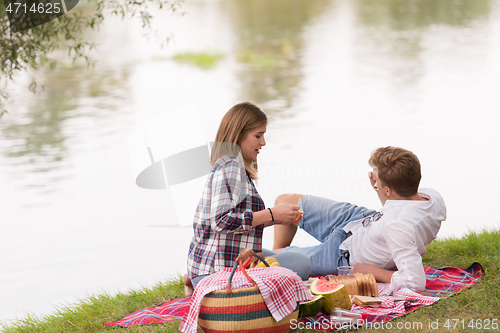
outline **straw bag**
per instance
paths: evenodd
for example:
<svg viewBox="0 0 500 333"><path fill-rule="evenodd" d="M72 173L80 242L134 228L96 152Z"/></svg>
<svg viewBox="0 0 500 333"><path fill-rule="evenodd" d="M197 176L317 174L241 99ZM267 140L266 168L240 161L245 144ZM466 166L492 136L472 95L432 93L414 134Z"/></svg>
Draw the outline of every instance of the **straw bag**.
<svg viewBox="0 0 500 333"><path fill-rule="evenodd" d="M298 307L290 314L278 322L272 316L266 305L261 293L258 287L255 283L245 272L245 267L249 262L250 256L245 263L238 259L242 255L240 253L229 278L227 290L222 290L214 291L204 296L201 305L198 322L199 326L206 332L236 332L240 331L249 332L289 332L291 329L291 321L298 318ZM231 290L231 281L238 264L247 278L255 285L253 287ZM250 255L260 257L259 259L264 262L267 267L270 267L263 258L253 253L253 250Z"/></svg>

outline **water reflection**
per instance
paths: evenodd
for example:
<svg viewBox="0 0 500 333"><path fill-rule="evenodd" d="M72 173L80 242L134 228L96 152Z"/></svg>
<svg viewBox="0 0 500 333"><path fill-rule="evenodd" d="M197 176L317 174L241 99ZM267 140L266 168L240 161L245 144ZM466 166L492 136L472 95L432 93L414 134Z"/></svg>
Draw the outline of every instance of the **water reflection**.
<svg viewBox="0 0 500 333"><path fill-rule="evenodd" d="M1 138L0 143L2 154L7 158L2 160L4 164L12 166L12 177L21 180L24 187L44 189L47 185L51 191L56 187L58 182L66 178L69 171L68 161L72 156L73 149L84 144L82 139L87 131L95 131L95 124L103 125L107 118L119 116L127 108L120 108L120 100L126 99L126 83L129 75L127 70L99 69L93 70L82 64L36 74L42 76L45 90L38 95L28 96L25 110L21 107L12 107L10 113L2 118L0 125ZM45 177L38 180L30 177L30 174L44 173ZM112 135L113 125L107 127L107 136ZM53 177L49 175L55 170Z"/></svg>
<svg viewBox="0 0 500 333"><path fill-rule="evenodd" d="M414 102L421 89L419 85L427 70L426 55L431 45L434 49L443 45L443 41L448 39L453 43L452 37L446 35L453 33L445 27L466 29L474 25L474 42L481 42L480 30L477 25L485 25L491 10L490 0L480 0L434 1L430 0L414 1L386 0L377 1L363 0L358 0L353 4L355 15L358 24L356 28L356 62L360 64L356 70L359 77L365 76L377 79L383 84L389 83L394 86L387 90L398 93L390 98L399 102L402 110L418 110L418 105ZM462 44L466 47L471 45L470 40ZM470 35L471 31L464 31L464 36ZM454 49L447 59L454 57ZM438 36L442 37L433 41L433 37ZM458 42L454 47L461 47ZM439 42L441 45L432 45Z"/></svg>
<svg viewBox="0 0 500 333"><path fill-rule="evenodd" d="M357 0L355 3L356 12L360 24L374 28L375 27L387 26L396 31L409 30L434 24L444 24L454 26L460 26L465 25L476 19L482 19L486 18L490 11L490 0L446 0L442 1L426 0L411 1L391 0L381 0L377 1L365 0Z"/></svg>
<svg viewBox="0 0 500 333"><path fill-rule="evenodd" d="M293 104L303 76L301 53L304 47L303 32L305 27L331 6L331 1L323 0L316 1L302 0L274 0L270 1L256 0L238 0L225 2L224 6L228 13L237 42L237 61L244 65L238 72L238 80L242 86L240 99L251 100L263 107L272 116L277 114L284 115L283 111L290 108Z"/></svg>

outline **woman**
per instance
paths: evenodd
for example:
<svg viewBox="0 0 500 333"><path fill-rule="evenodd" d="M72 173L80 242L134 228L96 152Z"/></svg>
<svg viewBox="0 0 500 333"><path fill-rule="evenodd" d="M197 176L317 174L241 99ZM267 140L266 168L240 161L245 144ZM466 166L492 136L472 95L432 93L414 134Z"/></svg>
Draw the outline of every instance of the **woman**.
<svg viewBox="0 0 500 333"><path fill-rule="evenodd" d="M223 118L217 133L211 156L212 169L209 175L194 217L194 236L190 245L188 259L188 273L184 277L187 295L192 294L194 288L203 277L227 267L232 267L239 252L247 247L257 252L262 252L262 237L264 227L276 224L287 224L298 223L299 206L287 203L283 203L266 209L263 201L252 181L258 178L257 155L266 143L264 137L267 125L267 117L261 109L249 102L243 102L232 107ZM308 257L302 258L299 254L298 259L301 268L287 267L300 272L303 278L309 276L310 263Z"/></svg>

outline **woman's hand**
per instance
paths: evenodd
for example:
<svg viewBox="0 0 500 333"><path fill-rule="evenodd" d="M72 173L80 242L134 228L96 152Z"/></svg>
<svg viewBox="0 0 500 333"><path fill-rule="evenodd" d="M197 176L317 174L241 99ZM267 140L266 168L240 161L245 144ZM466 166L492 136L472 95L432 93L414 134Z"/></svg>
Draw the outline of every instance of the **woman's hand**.
<svg viewBox="0 0 500 333"><path fill-rule="evenodd" d="M296 205L288 203L281 203L271 208L272 213L267 209L253 213L253 218L252 225L257 226L262 224L266 227L271 226L277 224L285 225L289 225L294 224L298 226L302 218L296 219L299 215L299 207Z"/></svg>
<svg viewBox="0 0 500 333"><path fill-rule="evenodd" d="M298 225L301 219L296 219L299 215L299 206L293 204L287 203L281 203L271 208L274 218L274 224L282 224L287 225L292 224L296 224Z"/></svg>

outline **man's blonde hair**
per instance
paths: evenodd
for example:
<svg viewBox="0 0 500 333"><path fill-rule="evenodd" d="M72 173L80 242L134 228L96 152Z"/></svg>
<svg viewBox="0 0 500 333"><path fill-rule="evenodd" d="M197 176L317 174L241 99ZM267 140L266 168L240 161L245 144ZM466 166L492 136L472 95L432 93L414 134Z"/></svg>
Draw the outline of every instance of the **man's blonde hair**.
<svg viewBox="0 0 500 333"><path fill-rule="evenodd" d="M211 155L211 161L212 165L220 158L226 156L237 156L241 153L240 142L245 139L249 132L257 128L267 125L267 116L261 109L251 102L243 102L235 105L227 112L221 121L215 140ZM251 179L257 179L258 166L256 161L253 161L243 156L245 168Z"/></svg>
<svg viewBox="0 0 500 333"><path fill-rule="evenodd" d="M380 147L373 152L369 160L369 165L372 167L377 169L378 177L383 185L387 186L394 190L399 196L406 198L410 197L418 192L418 189L421 178L421 168L419 160L414 153L402 148L389 146L387 147Z"/></svg>

